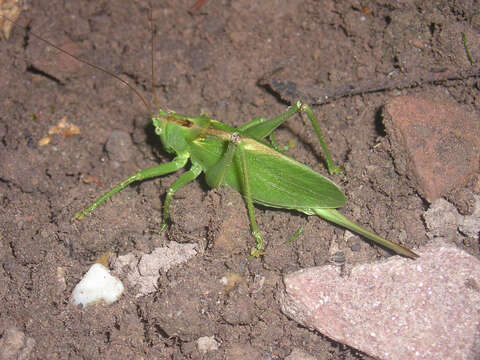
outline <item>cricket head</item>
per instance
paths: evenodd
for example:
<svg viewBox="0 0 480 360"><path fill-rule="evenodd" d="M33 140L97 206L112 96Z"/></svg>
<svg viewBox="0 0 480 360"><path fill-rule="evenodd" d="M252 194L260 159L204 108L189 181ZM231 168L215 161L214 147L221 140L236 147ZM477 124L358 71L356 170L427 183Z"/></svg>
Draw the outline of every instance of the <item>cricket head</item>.
<svg viewBox="0 0 480 360"><path fill-rule="evenodd" d="M195 117L190 117L178 114L172 111L166 112L162 110L159 110L157 116L152 117L152 121L155 128L155 133L160 137L162 144L166 150L171 153L181 153L189 150L189 144L198 137L204 134L210 125L211 120L205 116Z"/></svg>

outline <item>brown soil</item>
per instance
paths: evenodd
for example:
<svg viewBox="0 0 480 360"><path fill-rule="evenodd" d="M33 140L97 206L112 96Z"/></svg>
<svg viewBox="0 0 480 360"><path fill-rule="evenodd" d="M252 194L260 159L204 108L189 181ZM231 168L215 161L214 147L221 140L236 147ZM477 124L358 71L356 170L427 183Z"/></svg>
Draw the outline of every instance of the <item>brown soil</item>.
<svg viewBox="0 0 480 360"><path fill-rule="evenodd" d="M345 252L348 263L374 260L389 253L357 237L345 239L343 230L316 218L289 211L256 207L257 220L268 246L263 257L247 259L254 241L243 218L246 210L242 200L226 190L209 190L202 178L180 190L172 203L172 225L161 236L156 233L161 223L161 204L166 189L179 173L128 187L83 220L71 223L70 218L110 187L137 170L170 160L155 137L146 108L134 93L112 77L62 55L30 35L30 30L91 62L114 72L137 88L151 102L151 48L147 1L109 1L71 2L39 0L17 20L30 28L15 28L9 41L0 43L1 70L0 158L4 170L0 183L0 330L16 327L35 340L34 358L148 358L202 358L194 343L201 336L215 336L221 349L202 356L209 359L240 358L282 359L297 347L322 359L359 359L368 357L298 325L280 312L275 295L282 286L282 274L299 268L324 264L329 260L332 241ZM257 83L266 75L281 68L281 76L294 82L329 86L451 69L466 70L470 68L461 35L478 39L480 19L473 1L391 1L208 0L192 15L193 0L155 2L153 9L155 32L155 86L161 107L190 115L204 113L233 127L259 116L271 117L287 109L272 92ZM427 205L395 170L391 148L379 116L381 107L400 91L411 94L436 91L447 92L454 100L480 109L478 84L471 78L396 90L391 90L340 98L331 103L314 107L335 160L345 169L344 174L330 177L343 187L349 201L342 211L357 222L388 238L413 248L427 241L421 215ZM70 292L91 264L104 253L124 254L137 250L148 252L170 240L201 243L204 253L160 276L156 294L136 299L130 288L115 305L78 309L69 304ZM296 146L286 153L326 174L321 152L309 122L296 116L277 131L277 138L282 144L296 138ZM105 147L114 129L131 135L134 144L117 153ZM38 144L63 118L80 129L80 134L64 133L50 135L50 144ZM292 244L286 241L301 226L306 226L304 234ZM221 278L240 279L227 292ZM219 233L235 233L231 242ZM227 201L241 217L233 216Z"/></svg>

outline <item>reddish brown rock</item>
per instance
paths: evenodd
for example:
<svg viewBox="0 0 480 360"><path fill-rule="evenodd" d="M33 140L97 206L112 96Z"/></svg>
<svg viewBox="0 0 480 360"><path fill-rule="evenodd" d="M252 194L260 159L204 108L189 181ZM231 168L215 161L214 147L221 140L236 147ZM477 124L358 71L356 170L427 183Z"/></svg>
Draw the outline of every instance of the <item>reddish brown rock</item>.
<svg viewBox="0 0 480 360"><path fill-rule="evenodd" d="M464 186L472 175L479 171L480 149L480 123L477 116L461 106L446 101L421 98L414 96L400 96L392 100L385 106L384 119L386 130L392 140L392 150L397 170L401 173L407 175L422 196L430 202L438 198L454 188Z"/></svg>
<svg viewBox="0 0 480 360"><path fill-rule="evenodd" d="M27 48L27 53L32 67L59 80L59 81L64 82L69 78L87 73L89 71L89 67L85 64L62 52L56 50L49 46L45 46L43 42L38 41L33 43L33 45ZM74 56L82 57L82 45L67 38L66 36L57 41L55 40L51 40L55 43L56 41L60 48L68 52Z"/></svg>

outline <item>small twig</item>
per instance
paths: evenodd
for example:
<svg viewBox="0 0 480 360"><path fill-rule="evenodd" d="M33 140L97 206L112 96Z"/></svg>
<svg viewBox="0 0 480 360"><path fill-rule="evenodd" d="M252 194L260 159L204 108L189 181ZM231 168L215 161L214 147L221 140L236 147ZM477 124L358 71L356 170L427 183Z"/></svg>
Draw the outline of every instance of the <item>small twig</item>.
<svg viewBox="0 0 480 360"><path fill-rule="evenodd" d="M298 84L292 81L275 78L265 77L259 80L258 84L277 95L285 102L290 103L300 99L313 105L318 105L328 103L341 98L361 94L377 92L395 89L399 89L412 88L432 83L455 80L463 80L468 78L480 76L480 65L469 70L461 72L456 72L445 70L441 72L432 72L420 75L410 76L406 76L394 79L388 78L380 80L368 80L336 86L322 86L310 84Z"/></svg>

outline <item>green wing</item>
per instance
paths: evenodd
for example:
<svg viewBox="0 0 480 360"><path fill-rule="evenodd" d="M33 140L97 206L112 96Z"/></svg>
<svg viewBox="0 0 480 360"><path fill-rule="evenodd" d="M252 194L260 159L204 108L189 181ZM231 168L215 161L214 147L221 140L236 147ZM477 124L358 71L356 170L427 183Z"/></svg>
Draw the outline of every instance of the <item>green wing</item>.
<svg viewBox="0 0 480 360"><path fill-rule="evenodd" d="M320 208L339 208L345 204L345 196L336 184L303 164L274 150L267 146L252 139L244 138L239 146L243 146L245 150L248 172L253 202L271 207L301 210ZM208 137L192 143L191 157L193 162L198 162L205 170L214 165L219 161L226 149L226 143L225 138L213 137ZM232 164L225 175L225 183L241 193L243 185L240 156L236 153Z"/></svg>

